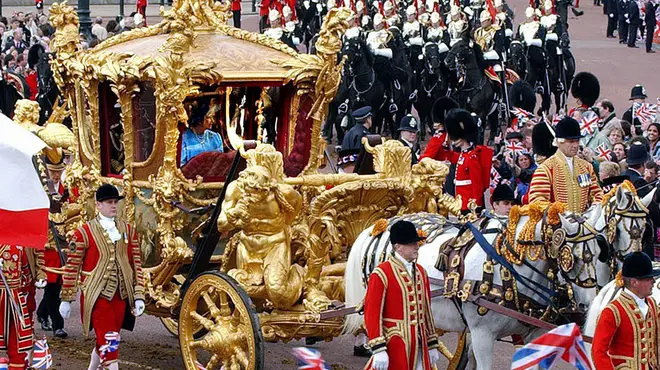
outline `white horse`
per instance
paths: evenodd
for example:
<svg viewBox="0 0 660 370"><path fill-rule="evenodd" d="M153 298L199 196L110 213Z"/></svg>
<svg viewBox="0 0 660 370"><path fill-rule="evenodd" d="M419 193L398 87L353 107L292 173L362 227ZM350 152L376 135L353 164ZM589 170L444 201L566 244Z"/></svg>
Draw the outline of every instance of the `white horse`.
<svg viewBox="0 0 660 370"><path fill-rule="evenodd" d="M611 245L610 264L597 264L599 285L603 286L612 279L612 268L615 262L617 270L621 268L624 259L632 250L642 250L642 236L644 235L648 213L647 208L651 202L656 191L655 188L641 200L636 194L633 185L629 181L618 186L611 197L605 200L602 217L597 218L597 222L593 226L600 233L604 233L607 240Z"/></svg>
<svg viewBox="0 0 660 370"><path fill-rule="evenodd" d="M432 310L436 326L444 331L461 333L466 330L471 333L473 352L478 370L492 369L493 347L495 340L515 334L521 335L527 341L541 334L543 330L530 328L517 320L491 311L481 315L474 304L461 304L460 300L436 296L432 301ZM575 303L585 307L596 297L596 258L600 253L600 248L590 226L602 212L595 208L587 217L593 218L587 222L556 214L561 224L559 228L565 230L565 238L558 243L554 252L541 242L544 222L537 222L533 231L535 253L558 256L557 248L561 248L563 260L573 262L564 264L561 273L565 280L570 281L575 293ZM359 304L365 296L367 279L372 270L391 253L388 230L377 236L371 236L373 226L361 233L353 245L348 258L345 274L346 288L346 304L350 306ZM435 268L441 244L458 234L459 228L445 224L445 219L438 215L421 213L399 217L414 222L429 234L428 243L420 248L418 261L427 271L431 278L444 279L443 273ZM557 261L553 258L535 258L539 255L530 253L529 249L522 252L522 260L527 261L513 267L518 274L536 282L547 290L527 282L527 286L517 282L517 293L519 297L525 297L538 304L544 304L549 291L554 289L546 276L551 266ZM483 267L488 257L480 245L474 245L464 257L464 278L459 284L459 289L469 280L476 286L483 280ZM353 332L363 323L362 315L353 315L346 318L345 332ZM495 263L493 271L493 285L502 287L502 278L499 266ZM515 233L517 240L530 216L520 216ZM490 219L485 226L485 230L502 228L502 223L496 219ZM492 245L498 233L485 233L485 239ZM590 282L580 288L580 282ZM443 288L432 284L431 289Z"/></svg>

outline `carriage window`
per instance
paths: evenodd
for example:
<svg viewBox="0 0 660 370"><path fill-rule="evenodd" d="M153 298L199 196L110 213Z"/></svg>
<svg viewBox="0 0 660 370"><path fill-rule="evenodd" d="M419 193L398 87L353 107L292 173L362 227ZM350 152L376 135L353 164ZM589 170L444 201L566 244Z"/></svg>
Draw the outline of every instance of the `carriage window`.
<svg viewBox="0 0 660 370"><path fill-rule="evenodd" d="M136 95L133 100L133 110L134 140L134 160L137 162L143 162L147 160L153 151L155 139L156 127L156 105L154 93L154 89L151 83L147 82L141 86L140 94Z"/></svg>
<svg viewBox="0 0 660 370"><path fill-rule="evenodd" d="M121 175L124 168L123 124L121 121L121 106L118 98L111 89L109 82L104 82L99 85L99 115L101 147L101 171L102 175Z"/></svg>

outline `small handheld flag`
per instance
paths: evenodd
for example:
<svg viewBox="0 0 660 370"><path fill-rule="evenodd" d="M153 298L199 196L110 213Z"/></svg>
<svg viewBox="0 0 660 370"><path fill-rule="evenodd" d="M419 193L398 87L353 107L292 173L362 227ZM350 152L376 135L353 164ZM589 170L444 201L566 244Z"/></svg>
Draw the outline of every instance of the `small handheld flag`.
<svg viewBox="0 0 660 370"><path fill-rule="evenodd" d="M592 135L595 131L599 118L595 112L591 111L588 111L583 114L580 124L581 134L584 135Z"/></svg>
<svg viewBox="0 0 660 370"><path fill-rule="evenodd" d="M523 153L525 149L521 143L517 142L513 141L515 142L507 142L506 147L506 151L509 152L513 153L514 155L518 155Z"/></svg>
<svg viewBox="0 0 660 370"><path fill-rule="evenodd" d="M48 347L46 336L45 336L40 340L35 341L34 346L32 360L32 368L37 369L46 369L50 368L53 364L52 355L49 346ZM0 369L2 369L1 364Z"/></svg>
<svg viewBox="0 0 660 370"><path fill-rule="evenodd" d="M298 369L301 370L331 370L328 366L318 350L310 348L304 347L295 347L292 351L297 363Z"/></svg>
<svg viewBox="0 0 660 370"><path fill-rule="evenodd" d="M560 358L574 366L579 370L591 370L591 363L588 357L579 328L575 323L570 323L558 327L545 334L524 346L516 351L513 356L511 370L524 370L536 367L542 370L550 369Z"/></svg>
<svg viewBox="0 0 660 370"><path fill-rule="evenodd" d="M611 155L611 150L603 143L604 144L600 144L596 149L596 152L597 156L607 160L609 160Z"/></svg>

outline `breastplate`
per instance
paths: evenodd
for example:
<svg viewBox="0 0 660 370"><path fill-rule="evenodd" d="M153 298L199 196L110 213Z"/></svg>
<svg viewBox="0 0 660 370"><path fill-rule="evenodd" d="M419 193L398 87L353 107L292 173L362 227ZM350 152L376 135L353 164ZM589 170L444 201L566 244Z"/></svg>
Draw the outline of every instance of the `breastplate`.
<svg viewBox="0 0 660 370"><path fill-rule="evenodd" d="M444 31L442 28L438 27L439 28L430 28L428 31L427 35L428 41L433 42L441 42Z"/></svg>
<svg viewBox="0 0 660 370"><path fill-rule="evenodd" d="M539 28L539 23L537 22L530 22L524 24L520 26L520 32L522 35L525 42L529 43L534 39Z"/></svg>
<svg viewBox="0 0 660 370"><path fill-rule="evenodd" d="M403 33L404 37L409 38L417 37L420 35L420 31L419 23L416 21L412 22L406 22L403 26Z"/></svg>

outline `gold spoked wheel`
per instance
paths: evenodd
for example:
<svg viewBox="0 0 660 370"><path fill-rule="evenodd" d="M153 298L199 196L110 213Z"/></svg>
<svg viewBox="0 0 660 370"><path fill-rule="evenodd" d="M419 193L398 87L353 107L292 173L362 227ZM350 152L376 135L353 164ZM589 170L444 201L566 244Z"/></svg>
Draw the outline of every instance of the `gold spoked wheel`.
<svg viewBox="0 0 660 370"><path fill-rule="evenodd" d="M168 332L169 332L174 336L178 336L178 322L176 319L168 317L159 317L160 320Z"/></svg>
<svg viewBox="0 0 660 370"><path fill-rule="evenodd" d="M207 272L197 277L191 284L184 296L179 317L179 342L186 370L197 370L202 366L208 370L224 368L228 370L263 370L263 339L256 311L248 295L233 278L219 272ZM204 334L196 336L194 331L201 325L205 330Z"/></svg>
<svg viewBox="0 0 660 370"><path fill-rule="evenodd" d="M158 317L168 332L170 332L173 336L177 337L179 332L178 327L178 319L171 317ZM180 274L174 276L169 284L175 288L173 289L179 290L185 281L185 276ZM202 325L195 326L194 336L197 337L204 329Z"/></svg>

